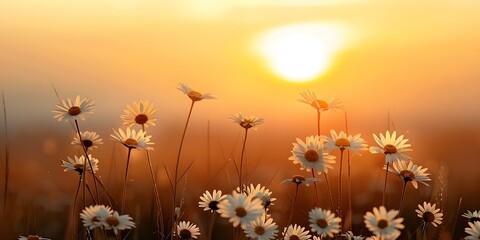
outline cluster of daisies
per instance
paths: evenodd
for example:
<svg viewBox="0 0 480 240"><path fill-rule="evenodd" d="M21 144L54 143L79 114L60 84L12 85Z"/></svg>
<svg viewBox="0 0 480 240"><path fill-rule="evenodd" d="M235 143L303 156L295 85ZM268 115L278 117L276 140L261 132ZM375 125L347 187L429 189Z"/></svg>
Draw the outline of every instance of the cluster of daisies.
<svg viewBox="0 0 480 240"><path fill-rule="evenodd" d="M289 215L284 217L287 222L282 232L269 212L275 201L270 190L261 184L243 183L243 163L248 130L264 123L264 119L256 116L247 116L240 113L232 116L232 120L245 130L245 137L241 156L236 164L239 182L237 189L225 195L220 190L206 191L200 198L199 207L212 214L207 237L212 238L212 230L216 215L228 220L236 230L233 238L242 239L242 235L248 238L263 240L275 239L296 240L319 240L325 238L368 239L397 239L405 227L401 216L405 194L405 189L410 182L416 190L419 184L427 186L430 180L428 169L414 164L408 152L412 150L407 138L392 131L373 135L376 145L369 147L360 134L351 135L344 131L330 130L330 136L321 135L321 115L325 112L336 112L344 109L341 101L334 97L327 100L320 99L313 91L301 92L300 101L312 107L317 113L317 133L303 139L297 138L293 144L292 155L289 160L311 174L311 178L296 175L280 183L295 183L296 189ZM128 149L127 162L120 211L114 211L112 206L100 205L101 200L98 195L99 187L108 193L96 174L99 169L99 161L91 152L104 142L95 131L80 131L79 120L85 120L85 114L93 113L94 107L93 101L78 96L73 100L61 100L54 111L56 120L73 123L76 134L71 144L80 147L84 153L61 161L65 172L77 172L79 177L78 193L83 182L83 203L87 202L85 187L89 190L94 205L84 207L80 214L80 218L88 234L95 229L113 232L117 237L121 236L121 231L135 228L136 224L129 215L120 215L125 209L128 167L131 150L145 150L151 168L148 151L153 150L151 136L147 134L146 127L157 125L154 115L157 111L153 103L146 101L134 102L126 107L121 117L126 128L114 129L110 137ZM343 225L345 217L342 201L342 172L344 161L348 164L348 181L349 187L351 182L350 169L350 154L345 153L360 154L362 150L375 154L384 154L385 183L383 196L385 200L387 176L389 172L399 177L403 186L399 209L387 209L385 202L364 214L364 224L373 236L367 237L356 235ZM200 230L195 224L189 221L181 221L181 205L177 206L176 197L178 168L180 156L179 150L174 185L174 204L171 234L181 240L197 239L201 235ZM308 212L309 228L292 222L293 217L299 208L296 204L299 185L308 186L313 182L316 195L315 206ZM436 227L443 222L443 213L435 204L424 202L414 211L422 221L422 237L429 225ZM468 235L465 239L480 239L480 211L472 212L468 211L463 216L470 220L465 231ZM190 113L195 102L205 99L216 99L212 94L197 92L182 82L178 87L192 102ZM320 175L325 177L329 193L330 209L318 207L319 196L317 191ZM328 172L334 170L335 163L339 163L338 198L334 200L328 180ZM93 180L95 192L90 192L87 176ZM33 235L18 239L49 239ZM157 183L151 169L153 183ZM156 197L158 198L158 190L155 185Z"/></svg>

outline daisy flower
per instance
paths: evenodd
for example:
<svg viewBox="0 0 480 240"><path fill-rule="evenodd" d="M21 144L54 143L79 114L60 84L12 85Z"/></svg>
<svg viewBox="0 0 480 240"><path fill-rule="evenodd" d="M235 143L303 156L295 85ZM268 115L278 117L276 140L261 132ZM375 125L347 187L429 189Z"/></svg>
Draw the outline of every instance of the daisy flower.
<svg viewBox="0 0 480 240"><path fill-rule="evenodd" d="M91 205L93 206L86 207L80 214L80 218L82 219L83 225L83 226L88 228L91 230L97 227L100 227L104 225L106 220L113 212L110 207L102 205Z"/></svg>
<svg viewBox="0 0 480 240"><path fill-rule="evenodd" d="M97 145L103 144L102 140L96 132L92 131L93 132L87 131L83 132L80 132L81 139L76 135L71 143L73 145L77 145L81 146L83 145L87 150L90 148L95 148L99 147Z"/></svg>
<svg viewBox="0 0 480 240"><path fill-rule="evenodd" d="M307 240L312 236L308 234L310 232L303 227L302 227L296 224L292 225L291 225L284 229L284 234L283 232L284 238L284 240Z"/></svg>
<svg viewBox="0 0 480 240"><path fill-rule="evenodd" d="M260 199L253 199L244 195L245 194L240 194L235 191L233 191L231 195L227 195L225 200L218 204L220 216L224 218L229 218L229 222L232 222L234 227L241 225L242 228L244 228L248 222L256 220L258 218L260 218L263 212L263 207Z"/></svg>
<svg viewBox="0 0 480 240"><path fill-rule="evenodd" d="M393 162L393 168L389 168L389 171L399 176L405 183L410 182L411 182L415 189L418 189L418 182L424 184L425 186L429 186L426 182L430 181L432 180L428 177L430 174L425 172L429 169L427 168L422 168L422 166L420 166L414 165L412 161L409 161L408 164L404 161L397 161ZM386 166L383 168L386 169Z"/></svg>
<svg viewBox="0 0 480 240"><path fill-rule="evenodd" d="M21 236L17 239L20 240L50 240L52 239L46 238L44 238L37 235L30 235L27 237Z"/></svg>
<svg viewBox="0 0 480 240"><path fill-rule="evenodd" d="M278 229L278 224L274 223L272 218L270 218L266 219L266 216L262 216L262 217L258 219L247 224L244 233L245 231L246 237L247 237L259 240L267 240L274 239L278 232L277 227Z"/></svg>
<svg viewBox="0 0 480 240"><path fill-rule="evenodd" d="M437 227L437 223L439 226L442 222L443 218L443 213L440 212L440 209L436 209L436 204L431 205L430 203L424 202L422 207L419 203L418 208L420 209L416 209L415 212L416 212L418 217L423 219L423 220L426 224L430 223L435 227Z"/></svg>
<svg viewBox="0 0 480 240"><path fill-rule="evenodd" d="M133 129L127 128L125 132L121 129L120 128L118 132L114 130L114 134L111 135L112 138L117 141L124 145L126 147L132 149L140 149L153 150L153 148L148 146L155 144L152 142L150 142L151 136L146 136L146 131L145 133L142 129L137 132Z"/></svg>
<svg viewBox="0 0 480 240"><path fill-rule="evenodd" d="M113 230L116 236L117 235L119 234L119 231L128 229L135 228L135 224L132 220L134 219L128 215L121 215L116 211L114 211L111 215L104 220L104 227L108 230ZM106 209L101 209L99 210L100 214L105 214Z"/></svg>
<svg viewBox="0 0 480 240"><path fill-rule="evenodd" d="M154 108L154 104L147 101L141 101L138 103L134 101L133 106L127 105L123 115L120 118L124 121L124 125L127 125L128 128L136 124L147 127L150 126L155 126L155 122L157 119L151 117L158 111Z"/></svg>
<svg viewBox="0 0 480 240"><path fill-rule="evenodd" d="M337 149L342 150L347 149L353 152L354 153L358 153L358 151L362 150L366 150L368 149L364 139L360 137L361 135L362 134L358 134L354 136L350 135L347 136L346 132L341 131L338 134L333 130L330 131L332 137L326 137L326 141L325 148L326 150L331 151Z"/></svg>
<svg viewBox="0 0 480 240"><path fill-rule="evenodd" d="M309 105L318 111L322 111L321 112L329 110L334 112L338 110L342 110L345 108L344 107L341 101L333 96L327 101L319 99L314 92L308 90L299 94L303 97L302 98L297 100L304 103L305 103Z"/></svg>
<svg viewBox="0 0 480 240"><path fill-rule="evenodd" d="M179 83L179 87L176 88L181 91L187 95L192 101L199 101L205 99L217 99L212 94L208 93L200 94L202 93L192 90L187 84L183 83Z"/></svg>
<svg viewBox="0 0 480 240"><path fill-rule="evenodd" d="M309 220L312 233L315 232L322 237L328 236L331 237L340 232L340 225L341 219L333 214L330 210L326 210L319 208L313 208L309 213Z"/></svg>
<svg viewBox="0 0 480 240"><path fill-rule="evenodd" d="M473 223L468 221L469 227L465 228L465 233L469 234L470 236L465 237L465 240L476 240L480 239L480 221L477 221Z"/></svg>
<svg viewBox="0 0 480 240"><path fill-rule="evenodd" d="M324 152L324 148L323 141L320 136L310 136L306 138L306 142L303 142L301 139L297 138L297 143L293 143L293 151L292 149L293 156L289 157L289 160L292 160L294 164L301 164L301 170L306 169L307 171L311 171L311 169L315 169L319 173L323 172L327 173L329 168L331 169L333 168L331 164L335 164L335 157Z"/></svg>
<svg viewBox="0 0 480 240"><path fill-rule="evenodd" d="M347 240L362 240L366 238L362 236L355 236L352 231L348 231L344 234L341 235L347 238Z"/></svg>
<svg viewBox="0 0 480 240"><path fill-rule="evenodd" d="M396 218L399 212L399 211L395 210L391 210L387 212L386 208L383 206L379 206L381 207L377 209L376 207L373 208L373 212L367 212L364 216L364 222L367 228L373 233L381 238L388 238L392 236L392 234L400 234L400 231L397 229L403 229L404 225L402 224L403 218Z"/></svg>
<svg viewBox="0 0 480 240"><path fill-rule="evenodd" d="M261 200L264 207L266 210L269 206L273 205L273 202L277 199L275 198L271 198L271 196L272 192L264 186L259 185L258 183L256 187L252 184L250 184L250 185L246 187L246 194L251 197L253 198L257 198Z"/></svg>
<svg viewBox="0 0 480 240"><path fill-rule="evenodd" d="M199 206L200 208L204 208L204 211L209 211L214 212L214 211L218 212L219 208L218 209L218 204L226 198L226 195L222 195L222 191L213 190L212 194L211 195L209 191L207 191L202 195L204 196L200 196L201 201L199 202Z"/></svg>
<svg viewBox="0 0 480 240"><path fill-rule="evenodd" d="M306 185L307 186L309 186L309 183L314 182L319 180L315 178L306 178L300 175L294 175L292 178L288 179L286 179L280 182L280 184L286 183L288 182L292 182L298 185L302 184L302 183Z"/></svg>
<svg viewBox="0 0 480 240"><path fill-rule="evenodd" d="M79 157L75 155L73 159L69 157L66 158L68 158L68 162L63 160L62 161L63 164L60 166L65 167L64 172L75 171L82 173L85 168L87 172L88 171L91 172L92 170L88 161L83 155ZM94 172L98 171L98 159L94 158L89 154L88 157L92 166Z"/></svg>
<svg viewBox="0 0 480 240"><path fill-rule="evenodd" d="M61 99L61 103L56 105L57 109L52 111L57 115L53 116L59 121L65 120L66 121L79 119L80 120L84 120L83 114L88 113L93 113L93 109L94 105L92 101L86 98L80 99L80 96L76 96L75 102L70 99L70 98L66 101Z"/></svg>
<svg viewBox="0 0 480 240"><path fill-rule="evenodd" d="M264 123L264 120L265 119L254 116L245 116L241 113L238 113L238 115L233 115L229 118L232 120L237 123L242 127L246 129L252 128L256 129L256 126Z"/></svg>
<svg viewBox="0 0 480 240"><path fill-rule="evenodd" d="M467 218L470 222L474 223L475 222L480 221L480 211L475 211L471 212L470 210L466 210L468 211L462 215L463 217Z"/></svg>
<svg viewBox="0 0 480 240"><path fill-rule="evenodd" d="M200 232L198 227L194 224L189 222L190 221L184 222L186 221L181 221L177 226L177 233L178 235L181 240L186 240L197 239L197 236L200 235Z"/></svg>
<svg viewBox="0 0 480 240"><path fill-rule="evenodd" d="M396 160L409 160L412 158L405 154L405 152L412 151L412 149L408 148L412 145L407 144L408 139L404 139L404 136L402 135L397 138L396 135L396 131L393 131L392 135L387 129L385 136L381 133L379 138L376 134L372 134L376 142L380 147L376 146L370 146L370 152L374 154L379 153L385 153L385 162L388 163L392 162Z"/></svg>

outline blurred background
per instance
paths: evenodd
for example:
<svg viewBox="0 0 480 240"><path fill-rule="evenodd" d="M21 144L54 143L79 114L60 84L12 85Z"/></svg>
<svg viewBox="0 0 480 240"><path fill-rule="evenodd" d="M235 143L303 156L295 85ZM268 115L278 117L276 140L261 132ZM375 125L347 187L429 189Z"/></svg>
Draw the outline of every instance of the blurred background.
<svg viewBox="0 0 480 240"><path fill-rule="evenodd" d="M180 168L185 169L194 160L193 167L182 187L185 191L186 220L194 221L205 235L210 215L197 207L199 197L204 190L220 189L229 194L237 182L233 160L240 158L243 130L229 119L230 115L240 112L265 118L265 124L249 134L246 165L250 182L268 185L277 201L271 208L273 217L283 230L296 187L279 182L296 174L308 175L288 160L295 140L316 133L316 111L299 101L301 91L310 90L325 100L334 95L343 101L346 111L322 114L322 134L328 134L330 129L345 130L345 112L348 117L349 133L360 133L370 146L375 144L372 135L394 129L409 139L414 151L410 154L416 164L427 167L432 179L431 186L407 187L404 215L408 232L413 233L422 222L413 211L422 201L438 201L444 212L444 224L438 228L429 227L429 239L458 239L465 235L466 220L459 216L467 210L478 210L480 128L480 22L478 1L386 1L368 0L310 1L306 0L246 1L191 0L183 1L118 0L90 1L49 1L3 0L0 5L0 89L4 95L6 118L2 110L0 124L1 184L3 193L6 155L9 159L9 174L7 206L3 223L5 240L34 233L53 239L70 239L72 226L72 204L78 179L75 174L62 172L61 161L81 152L70 144L75 133L69 123L55 121L52 111L58 102L54 87L62 99L73 98L77 95L95 100L95 113L79 124L82 129L98 132L105 143L92 154L100 160L100 173L112 195L120 199L127 150L109 138L113 130L122 127L121 115L125 106L133 101L148 100L156 104L158 125L147 130L155 144L152 158L165 211L171 212L171 193L165 168L172 174L190 99L175 88L183 81L197 91L213 93L219 99L198 102L195 107L185 141ZM381 204L384 170L382 157L366 152L352 157L353 229L356 234L369 235L363 224L364 213ZM156 230L152 214L152 187L144 154L137 152L132 157L126 213L136 220L138 228L131 233L130 239L153 239ZM387 208L398 208L402 182L390 173L388 184ZM308 212L313 206L314 192L312 187L301 187L301 211ZM222 239L232 229L225 219L217 221L215 239ZM329 176L336 197L339 162ZM328 207L324 179L319 184L322 207ZM298 210L294 221L308 227L306 215Z"/></svg>

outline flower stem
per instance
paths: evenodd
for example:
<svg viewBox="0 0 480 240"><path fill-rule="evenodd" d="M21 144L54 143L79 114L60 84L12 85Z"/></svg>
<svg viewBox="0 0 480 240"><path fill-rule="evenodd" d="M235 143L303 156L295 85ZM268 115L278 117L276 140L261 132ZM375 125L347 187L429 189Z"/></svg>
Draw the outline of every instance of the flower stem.
<svg viewBox="0 0 480 240"><path fill-rule="evenodd" d="M422 226L422 240L425 240L426 238L426 231L428 224L428 222L424 222Z"/></svg>
<svg viewBox="0 0 480 240"><path fill-rule="evenodd" d="M328 173L324 172L325 179L326 181L327 187L329 194L329 195L331 206L332 212L335 209L334 206L332 193L330 185L328 179L327 174Z"/></svg>
<svg viewBox="0 0 480 240"><path fill-rule="evenodd" d="M344 220L342 217L342 174L343 162L343 158L344 148L340 148L340 154L339 179L339 183L338 200L338 216L343 220Z"/></svg>
<svg viewBox="0 0 480 240"><path fill-rule="evenodd" d="M385 179L383 191L382 202L382 206L385 206L386 189L387 185L388 172L389 168L389 162L387 162L386 166Z"/></svg>
<svg viewBox="0 0 480 240"><path fill-rule="evenodd" d="M247 138L248 134L248 128L245 128L245 134L243 143L242 148L240 161L239 178L239 186L241 192L242 190L242 176L243 162L244 156L246 145Z"/></svg>
<svg viewBox="0 0 480 240"><path fill-rule="evenodd" d="M290 213L287 225L286 224L287 229L288 227L292 221L293 219L294 208L295 208L297 198L299 186L299 184L296 184L296 189L295 193L294 198L290 212Z"/></svg>
<svg viewBox="0 0 480 240"><path fill-rule="evenodd" d="M315 195L316 199L315 200L315 206L318 206L319 202L319 198L317 186L316 181L312 182L314 183ZM315 170L316 169L312 168L312 177L315 178Z"/></svg>
<svg viewBox="0 0 480 240"><path fill-rule="evenodd" d="M317 135L320 136L321 131L319 130L321 130L320 126L321 112L321 111L317 109Z"/></svg>
<svg viewBox="0 0 480 240"><path fill-rule="evenodd" d="M400 198L399 214L398 214L400 217L402 212L404 201L406 190L406 186L408 182L406 181L404 181L402 192L401 199Z"/></svg>
<svg viewBox="0 0 480 240"><path fill-rule="evenodd" d="M213 228L216 215L216 214L215 210L212 214L211 220L209 225L209 229L208 236L210 240L214 239L213 238Z"/></svg>
<svg viewBox="0 0 480 240"><path fill-rule="evenodd" d="M122 196L121 209L121 213L124 213L125 208L126 194L127 185L128 173L130 158L132 148L128 148L128 153L127 157L126 168L124 180L124 184Z"/></svg>
<svg viewBox="0 0 480 240"><path fill-rule="evenodd" d="M75 195L73 203L72 220L72 224L73 228L72 233L73 233L73 237L72 239L76 240L76 233L75 229L76 225L75 226L76 222L75 220L76 218L76 204L80 187L81 185L82 180L82 176L83 175L79 174L79 179Z"/></svg>
<svg viewBox="0 0 480 240"><path fill-rule="evenodd" d="M350 222L349 220L350 225L348 230L352 231L353 230L352 225L352 197L351 180L351 168L350 157L350 153L351 152L347 151L348 169L348 193L349 211L349 216Z"/></svg>

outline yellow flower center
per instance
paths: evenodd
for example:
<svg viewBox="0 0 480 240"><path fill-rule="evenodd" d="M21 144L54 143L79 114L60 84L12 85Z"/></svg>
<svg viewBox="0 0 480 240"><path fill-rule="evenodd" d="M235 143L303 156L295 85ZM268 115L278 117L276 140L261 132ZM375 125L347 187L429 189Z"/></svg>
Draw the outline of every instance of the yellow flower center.
<svg viewBox="0 0 480 240"><path fill-rule="evenodd" d="M142 125L146 123L149 119L147 115L143 114L140 114L135 117L135 122L140 125Z"/></svg>
<svg viewBox="0 0 480 240"><path fill-rule="evenodd" d="M254 230L254 231L257 235L261 235L265 234L265 230L264 227L260 226L256 226Z"/></svg>
<svg viewBox="0 0 480 240"><path fill-rule="evenodd" d="M377 222L377 226L381 229L383 229L387 227L388 227L388 221L384 219L382 219Z"/></svg>
<svg viewBox="0 0 480 240"><path fill-rule="evenodd" d="M190 240L192 236L191 232L187 229L182 229L181 231L180 229L179 237L180 235L180 239Z"/></svg>
<svg viewBox="0 0 480 240"><path fill-rule="evenodd" d="M119 218L113 217L115 216L111 216L109 217L105 220L107 224L109 224L111 226L118 226L120 223L118 219Z"/></svg>
<svg viewBox="0 0 480 240"><path fill-rule="evenodd" d="M322 100L314 100L311 104L311 106L320 110L321 109L327 110L328 108L328 103Z"/></svg>
<svg viewBox="0 0 480 240"><path fill-rule="evenodd" d="M423 214L423 220L426 222L433 222L435 219L435 217L433 213L428 211L424 213Z"/></svg>
<svg viewBox="0 0 480 240"><path fill-rule="evenodd" d="M199 101L203 99L202 96L202 94L196 91L191 91L186 95L193 101Z"/></svg>
<svg viewBox="0 0 480 240"><path fill-rule="evenodd" d="M73 106L69 108L68 113L69 115L74 116L78 115L82 112L81 111L80 107L76 106Z"/></svg>
<svg viewBox="0 0 480 240"><path fill-rule="evenodd" d="M124 143L126 145L128 146L126 147L131 147L135 148L138 147L138 143L137 140L129 138L130 139L126 139Z"/></svg>
<svg viewBox="0 0 480 240"><path fill-rule="evenodd" d="M399 173L400 176L405 182L409 181L413 181L415 179L415 175L412 171L408 170L403 170Z"/></svg>
<svg viewBox="0 0 480 240"><path fill-rule="evenodd" d="M316 222L317 225L321 228L326 228L328 226L328 222L324 219L318 219Z"/></svg>
<svg viewBox="0 0 480 240"><path fill-rule="evenodd" d="M240 123L240 127L241 126L246 129L248 129L252 127L253 127L253 122L255 122L250 119L245 119Z"/></svg>
<svg viewBox="0 0 480 240"><path fill-rule="evenodd" d="M236 208L235 211L236 216L237 216L241 218L246 216L247 215L247 211L242 207L238 207L240 208Z"/></svg>
<svg viewBox="0 0 480 240"><path fill-rule="evenodd" d="M345 148L350 147L350 141L348 139L344 138L339 138L335 141L335 145L340 148L344 149Z"/></svg>
<svg viewBox="0 0 480 240"><path fill-rule="evenodd" d="M387 154L393 154L397 153L397 149L394 145L390 144L386 144L384 147L384 153Z"/></svg>
<svg viewBox="0 0 480 240"><path fill-rule="evenodd" d="M288 238L291 240L300 240L300 238L296 235L292 235Z"/></svg>
<svg viewBox="0 0 480 240"><path fill-rule="evenodd" d="M319 155L317 151L312 149L308 149L310 150L307 150L304 154L305 159L309 162L313 163L318 161Z"/></svg>
<svg viewBox="0 0 480 240"><path fill-rule="evenodd" d="M29 235L27 239L28 240L38 240L41 238L39 236L35 235Z"/></svg>

